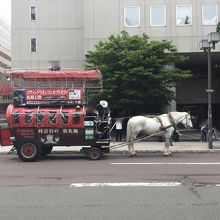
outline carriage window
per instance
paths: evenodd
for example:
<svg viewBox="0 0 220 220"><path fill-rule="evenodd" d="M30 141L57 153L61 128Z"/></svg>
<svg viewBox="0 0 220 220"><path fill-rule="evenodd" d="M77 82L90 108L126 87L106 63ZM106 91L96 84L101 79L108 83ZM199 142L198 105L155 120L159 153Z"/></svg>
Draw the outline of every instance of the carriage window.
<svg viewBox="0 0 220 220"><path fill-rule="evenodd" d="M43 123L44 119L44 112L38 112L37 117L37 123Z"/></svg>
<svg viewBox="0 0 220 220"><path fill-rule="evenodd" d="M15 112L13 115L13 119L14 123L19 123L20 121L20 113L19 112Z"/></svg>
<svg viewBox="0 0 220 220"><path fill-rule="evenodd" d="M33 112L25 112L25 118L24 119L25 123L32 123L33 116Z"/></svg>
<svg viewBox="0 0 220 220"><path fill-rule="evenodd" d="M58 113L54 112L49 112L49 116L48 120L50 124L52 124L56 123L56 114Z"/></svg>
<svg viewBox="0 0 220 220"><path fill-rule="evenodd" d="M61 112L61 123L64 124L68 124L68 112Z"/></svg>
<svg viewBox="0 0 220 220"><path fill-rule="evenodd" d="M80 115L78 114L74 114L73 117L73 123L75 124L79 124L80 122Z"/></svg>

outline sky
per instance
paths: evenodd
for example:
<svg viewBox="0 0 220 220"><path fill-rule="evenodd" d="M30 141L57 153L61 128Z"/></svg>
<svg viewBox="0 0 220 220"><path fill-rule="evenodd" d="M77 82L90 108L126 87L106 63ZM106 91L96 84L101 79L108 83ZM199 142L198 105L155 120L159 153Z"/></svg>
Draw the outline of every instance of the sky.
<svg viewBox="0 0 220 220"><path fill-rule="evenodd" d="M1 17L2 17L10 23L11 23L11 0L0 0L0 13Z"/></svg>

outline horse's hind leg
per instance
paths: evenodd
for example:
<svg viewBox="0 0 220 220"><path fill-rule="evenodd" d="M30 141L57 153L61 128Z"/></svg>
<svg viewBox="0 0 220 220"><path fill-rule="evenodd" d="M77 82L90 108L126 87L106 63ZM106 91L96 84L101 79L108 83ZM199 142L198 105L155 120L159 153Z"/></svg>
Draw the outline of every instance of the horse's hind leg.
<svg viewBox="0 0 220 220"><path fill-rule="evenodd" d="M128 148L130 156L132 157L136 156L136 153L134 149L134 143L130 142L128 145Z"/></svg>
<svg viewBox="0 0 220 220"><path fill-rule="evenodd" d="M129 141L128 146L129 153L131 157L136 156L136 151L134 149L134 145L133 141L134 141L137 135L138 134L134 134L134 136L133 134Z"/></svg>

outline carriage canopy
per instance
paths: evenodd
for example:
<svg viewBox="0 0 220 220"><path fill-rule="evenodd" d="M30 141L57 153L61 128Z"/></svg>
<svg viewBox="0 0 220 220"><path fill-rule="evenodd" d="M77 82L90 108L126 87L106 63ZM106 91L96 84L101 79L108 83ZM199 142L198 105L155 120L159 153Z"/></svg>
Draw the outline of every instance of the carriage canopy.
<svg viewBox="0 0 220 220"><path fill-rule="evenodd" d="M95 70L63 70L59 71L39 70L23 70L13 71L11 72L11 76L14 80L16 78L18 79L40 81L86 81L101 80L102 78L101 72L97 69Z"/></svg>

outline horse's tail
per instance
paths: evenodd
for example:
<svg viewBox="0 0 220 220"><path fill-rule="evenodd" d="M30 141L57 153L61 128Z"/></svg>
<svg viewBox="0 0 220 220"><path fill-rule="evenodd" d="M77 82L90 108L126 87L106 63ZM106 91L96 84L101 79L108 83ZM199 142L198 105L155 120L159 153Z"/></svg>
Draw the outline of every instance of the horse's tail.
<svg viewBox="0 0 220 220"><path fill-rule="evenodd" d="M127 124L127 128L126 137L126 142L130 142L132 137L132 131L130 123L130 119Z"/></svg>

